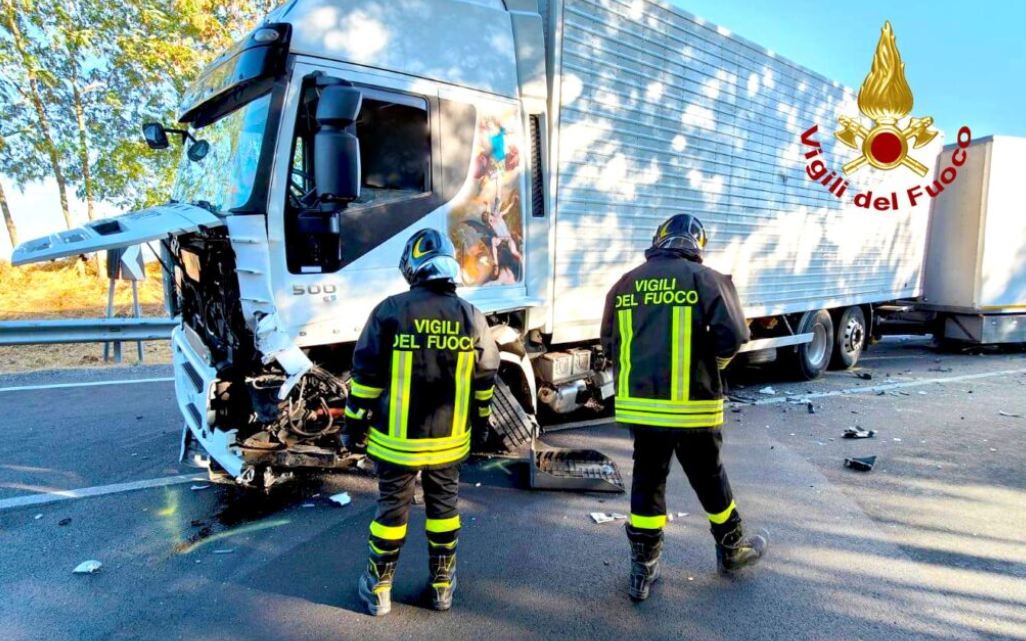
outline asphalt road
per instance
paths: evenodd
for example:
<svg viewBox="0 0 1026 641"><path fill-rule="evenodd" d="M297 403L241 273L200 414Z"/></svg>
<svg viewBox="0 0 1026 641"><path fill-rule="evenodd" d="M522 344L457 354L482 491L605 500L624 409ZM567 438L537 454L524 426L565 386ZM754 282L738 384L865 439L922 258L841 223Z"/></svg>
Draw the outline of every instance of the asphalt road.
<svg viewBox="0 0 1026 641"><path fill-rule="evenodd" d="M866 355L859 370L872 380L837 371L814 383L786 383L765 372L735 376L735 393L751 401L729 412L725 459L745 521L772 531L771 555L758 569L731 581L715 575L712 543L702 511L678 469L671 475L670 512L685 513L668 525L663 577L648 602L633 605L624 595L627 551L621 523L593 524L589 511L629 513L628 496L522 491L522 465L498 459L467 465L461 490L464 528L460 552L460 586L453 613L435 614L417 602L427 566L422 511L416 507L399 571L393 614L379 621L360 613L354 585L364 562L366 529L374 510L374 483L369 477L348 475L302 481L265 493L186 482L19 507L25 497L196 473L176 465L180 423L167 368L64 372L0 377L0 639L544 639L1026 639L1026 419L998 413L1026 414L1026 357L1022 354L940 355L919 340L888 340ZM599 449L616 459L629 484L631 444L627 432L608 424L548 434L551 444ZM842 467L845 456L878 455L876 469L862 474ZM131 378L149 382L83 387L37 387ZM878 430L873 440L841 440L845 427ZM90 558L104 563L94 575L72 575L72 568ZM337 508L325 497L341 490L352 494L352 505Z"/></svg>

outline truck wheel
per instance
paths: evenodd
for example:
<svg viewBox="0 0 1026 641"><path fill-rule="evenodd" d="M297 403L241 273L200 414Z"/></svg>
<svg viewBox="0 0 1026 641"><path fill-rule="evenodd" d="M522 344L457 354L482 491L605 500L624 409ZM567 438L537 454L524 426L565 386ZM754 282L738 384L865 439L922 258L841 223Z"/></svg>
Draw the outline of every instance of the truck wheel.
<svg viewBox="0 0 1026 641"><path fill-rule="evenodd" d="M859 306L853 306L844 310L838 319L835 332L835 337L831 367L835 369L851 369L857 362L866 345L867 333L865 314Z"/></svg>
<svg viewBox="0 0 1026 641"><path fill-rule="evenodd" d="M790 371L800 380L812 380L820 377L829 365L834 343L833 322L828 312L824 310L817 310L804 313L798 325L797 334L811 333L815 336L811 342L797 346L794 351L789 353L785 359L788 363Z"/></svg>

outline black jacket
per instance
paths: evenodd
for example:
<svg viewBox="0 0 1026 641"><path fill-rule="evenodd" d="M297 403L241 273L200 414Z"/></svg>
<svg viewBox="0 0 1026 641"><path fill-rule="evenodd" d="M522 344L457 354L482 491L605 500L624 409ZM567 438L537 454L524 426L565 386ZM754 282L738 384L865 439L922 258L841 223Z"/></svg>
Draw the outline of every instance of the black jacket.
<svg viewBox="0 0 1026 641"><path fill-rule="evenodd" d="M412 468L434 468L452 465L464 460L470 452L471 426L479 426L488 420L499 354L483 314L472 305L457 296L451 283L430 281L380 303L372 313L359 339L354 353L351 389L346 411L347 423L358 424L369 420L368 454L377 460Z"/></svg>
<svg viewBox="0 0 1026 641"><path fill-rule="evenodd" d="M683 257L672 250L649 250L645 263L624 275L611 289L606 299L601 334L603 348L613 361L617 379L616 418L618 422L663 429L715 427L723 423L723 394L719 372L749 339L749 332L739 299L730 277Z"/></svg>

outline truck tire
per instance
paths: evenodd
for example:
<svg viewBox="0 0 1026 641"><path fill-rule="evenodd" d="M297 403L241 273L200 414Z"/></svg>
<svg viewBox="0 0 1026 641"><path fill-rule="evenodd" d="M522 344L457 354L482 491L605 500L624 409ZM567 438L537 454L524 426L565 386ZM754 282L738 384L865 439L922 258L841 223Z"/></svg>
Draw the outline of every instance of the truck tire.
<svg viewBox="0 0 1026 641"><path fill-rule="evenodd" d="M829 365L834 346L834 325L829 313L825 310L807 311L802 317L797 328L797 334L814 333L813 342L798 345L793 352L789 352L784 360L791 373L800 380L805 381L819 378Z"/></svg>
<svg viewBox="0 0 1026 641"><path fill-rule="evenodd" d="M852 368L858 361L866 345L868 333L867 331L865 315L861 308L856 305L843 310L839 317L836 325L831 368L844 370Z"/></svg>

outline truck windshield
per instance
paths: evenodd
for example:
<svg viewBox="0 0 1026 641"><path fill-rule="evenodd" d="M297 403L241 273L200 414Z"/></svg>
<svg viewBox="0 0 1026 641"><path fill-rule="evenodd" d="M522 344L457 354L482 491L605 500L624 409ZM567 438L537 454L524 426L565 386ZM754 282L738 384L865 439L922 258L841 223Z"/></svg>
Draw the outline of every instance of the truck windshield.
<svg viewBox="0 0 1026 641"><path fill-rule="evenodd" d="M183 148L172 196L178 202L192 203L205 202L214 212L225 212L245 205L252 196L268 120L271 93L254 100L243 107L202 128L191 130L194 136L209 143L210 149L206 156L197 162L187 157L188 142Z"/></svg>

